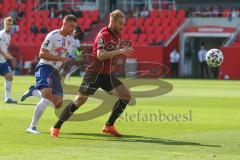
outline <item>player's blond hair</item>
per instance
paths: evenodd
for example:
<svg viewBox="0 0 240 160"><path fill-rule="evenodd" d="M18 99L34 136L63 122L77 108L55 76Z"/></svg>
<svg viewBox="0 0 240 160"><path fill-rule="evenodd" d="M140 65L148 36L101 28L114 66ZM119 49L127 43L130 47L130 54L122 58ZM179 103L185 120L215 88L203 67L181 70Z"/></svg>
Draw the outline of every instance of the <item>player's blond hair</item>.
<svg viewBox="0 0 240 160"><path fill-rule="evenodd" d="M111 20L116 21L121 18L126 18L125 14L121 11L120 10L116 10L110 13L110 22Z"/></svg>
<svg viewBox="0 0 240 160"><path fill-rule="evenodd" d="M11 16L7 16L9 17L4 18L4 25L6 22L10 22L13 23L13 18Z"/></svg>

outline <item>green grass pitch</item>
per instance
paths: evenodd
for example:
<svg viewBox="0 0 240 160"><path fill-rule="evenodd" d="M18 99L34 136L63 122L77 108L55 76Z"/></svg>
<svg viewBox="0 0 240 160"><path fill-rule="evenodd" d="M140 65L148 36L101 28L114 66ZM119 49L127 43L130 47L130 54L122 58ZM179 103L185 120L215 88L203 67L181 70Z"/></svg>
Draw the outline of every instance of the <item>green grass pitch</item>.
<svg viewBox="0 0 240 160"><path fill-rule="evenodd" d="M4 79L1 77L0 84L1 98L0 107L0 160L50 160L54 159L61 160L119 160L131 160L135 159L146 160L233 160L240 159L240 81L193 80L176 80L164 79L173 85L173 90L169 93L161 96L149 98L137 98L137 104L134 106L129 106L126 110L127 116L141 114L140 118L133 117L129 120L125 113L122 118L117 121L116 125L120 132L124 134L124 137L118 138L102 134L101 129L109 114L103 116L90 121L72 122L65 123L61 130L60 139L51 139L48 133L49 128L54 124L57 119L54 113L54 109L50 107L47 108L40 121L38 128L42 133L38 135L27 134L25 131L31 120L35 105L39 100L34 97L30 98L25 101L16 105L12 105L3 103L4 93ZM13 98L19 100L21 95L34 81L34 77L26 76L15 76L13 86ZM77 113L85 112L90 110L100 103L98 99L91 98ZM153 119L146 117L154 114L159 115L160 112L169 116L174 115L181 115L180 119ZM76 85L76 92L82 78L73 78L67 83ZM132 90L147 90L154 87L152 86L133 87ZM65 95L72 100L73 95Z"/></svg>

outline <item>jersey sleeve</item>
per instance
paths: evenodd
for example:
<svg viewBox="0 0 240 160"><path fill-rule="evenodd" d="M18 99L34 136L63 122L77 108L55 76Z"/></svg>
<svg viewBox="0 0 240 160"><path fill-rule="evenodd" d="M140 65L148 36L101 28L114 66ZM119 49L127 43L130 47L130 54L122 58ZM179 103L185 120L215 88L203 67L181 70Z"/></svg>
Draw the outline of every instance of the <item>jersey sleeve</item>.
<svg viewBox="0 0 240 160"><path fill-rule="evenodd" d="M106 34L102 34L98 35L97 40L96 38L97 42L97 49L104 49L109 40L109 35L105 33Z"/></svg>
<svg viewBox="0 0 240 160"><path fill-rule="evenodd" d="M6 38L4 34L0 34L0 47L3 52L4 52L3 45L1 45L6 43ZM6 54L5 52L4 54Z"/></svg>
<svg viewBox="0 0 240 160"><path fill-rule="evenodd" d="M76 47L78 47L78 49L81 45L80 40L76 40Z"/></svg>
<svg viewBox="0 0 240 160"><path fill-rule="evenodd" d="M53 47L54 42L54 38L53 34L48 34L44 41L42 45L42 48L46 49L50 51Z"/></svg>

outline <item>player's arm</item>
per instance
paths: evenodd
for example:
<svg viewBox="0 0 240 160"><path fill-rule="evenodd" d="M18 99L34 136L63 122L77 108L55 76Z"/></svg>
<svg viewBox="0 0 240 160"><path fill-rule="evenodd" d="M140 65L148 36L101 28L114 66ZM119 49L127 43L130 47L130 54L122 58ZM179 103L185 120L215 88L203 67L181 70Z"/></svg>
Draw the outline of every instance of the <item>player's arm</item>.
<svg viewBox="0 0 240 160"><path fill-rule="evenodd" d="M103 60L110 59L117 55L121 54L124 55L128 55L132 54L133 50L133 48L122 48L124 49L119 49L112 51L107 51L104 49L98 49L97 52L97 57L99 60Z"/></svg>
<svg viewBox="0 0 240 160"><path fill-rule="evenodd" d="M11 58L9 57L8 56L8 55L4 53L1 47L0 48L0 55L2 55L6 60L9 59ZM4 37L2 35L0 38L0 44L1 42L2 41Z"/></svg>
<svg viewBox="0 0 240 160"><path fill-rule="evenodd" d="M133 49L132 47L123 48L121 49L117 48L113 50L110 51L105 49L105 47L107 47L109 45L108 40L108 36L110 35L106 34L103 34L102 36L98 38L97 45L97 58L100 60L104 60L113 58L115 56L120 54L128 56L128 55L132 54L134 50Z"/></svg>
<svg viewBox="0 0 240 160"><path fill-rule="evenodd" d="M50 61L60 61L64 63L70 60L68 59L70 58L67 58L51 54L51 53L48 52L50 51L44 48L43 47L40 51L39 56L40 58Z"/></svg>
<svg viewBox="0 0 240 160"><path fill-rule="evenodd" d="M15 59L14 58L10 52L7 52L7 57L11 60Z"/></svg>
<svg viewBox="0 0 240 160"><path fill-rule="evenodd" d="M7 57L2 50L0 46L0 55L2 55L6 60L7 58Z"/></svg>

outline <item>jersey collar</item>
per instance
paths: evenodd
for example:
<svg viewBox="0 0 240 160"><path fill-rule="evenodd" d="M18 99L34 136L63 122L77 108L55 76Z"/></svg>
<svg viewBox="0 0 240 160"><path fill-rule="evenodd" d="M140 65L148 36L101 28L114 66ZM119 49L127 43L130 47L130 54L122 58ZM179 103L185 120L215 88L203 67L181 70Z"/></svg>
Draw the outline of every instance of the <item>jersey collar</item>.
<svg viewBox="0 0 240 160"><path fill-rule="evenodd" d="M113 36L118 36L120 34L113 32L108 26L107 29Z"/></svg>

